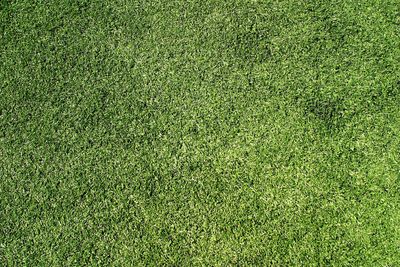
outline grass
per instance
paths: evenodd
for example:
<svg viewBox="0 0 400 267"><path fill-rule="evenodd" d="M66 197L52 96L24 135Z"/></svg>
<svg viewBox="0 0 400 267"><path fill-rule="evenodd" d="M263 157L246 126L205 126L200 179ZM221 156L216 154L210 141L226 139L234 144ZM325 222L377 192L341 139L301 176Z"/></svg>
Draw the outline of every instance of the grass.
<svg viewBox="0 0 400 267"><path fill-rule="evenodd" d="M399 0L325 1L246 1L110 0L80 1L0 0L0 266L47 266L128 265L217 266L248 265L271 266L400 266L400 4Z"/></svg>

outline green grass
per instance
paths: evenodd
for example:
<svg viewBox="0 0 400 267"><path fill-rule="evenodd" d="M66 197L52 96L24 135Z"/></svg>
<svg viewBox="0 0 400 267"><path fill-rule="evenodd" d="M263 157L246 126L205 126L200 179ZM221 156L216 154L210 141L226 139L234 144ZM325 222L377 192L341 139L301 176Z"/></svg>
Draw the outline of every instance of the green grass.
<svg viewBox="0 0 400 267"><path fill-rule="evenodd" d="M109 265L230 266L235 265L282 266L400 266L400 0L326 1L166 0L108 0L80 1L0 0L0 266L68 266Z"/></svg>

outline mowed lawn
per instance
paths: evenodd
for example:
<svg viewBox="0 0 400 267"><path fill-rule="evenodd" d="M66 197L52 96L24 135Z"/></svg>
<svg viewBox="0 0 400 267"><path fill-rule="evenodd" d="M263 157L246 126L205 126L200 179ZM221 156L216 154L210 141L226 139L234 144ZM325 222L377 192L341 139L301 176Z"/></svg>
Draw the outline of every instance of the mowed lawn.
<svg viewBox="0 0 400 267"><path fill-rule="evenodd" d="M186 0L102 0L80 1L0 0L0 266L353 266L400 266L400 0L395 0L279 0Z"/></svg>

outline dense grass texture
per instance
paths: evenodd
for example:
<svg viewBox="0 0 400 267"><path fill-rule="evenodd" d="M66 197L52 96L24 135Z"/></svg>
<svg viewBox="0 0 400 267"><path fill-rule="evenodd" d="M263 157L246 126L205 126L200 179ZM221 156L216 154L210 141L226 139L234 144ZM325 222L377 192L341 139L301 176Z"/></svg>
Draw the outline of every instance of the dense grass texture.
<svg viewBox="0 0 400 267"><path fill-rule="evenodd" d="M395 0L279 0L186 0L98 0L86 1L0 0L0 266L362 266L400 266L400 0Z"/></svg>

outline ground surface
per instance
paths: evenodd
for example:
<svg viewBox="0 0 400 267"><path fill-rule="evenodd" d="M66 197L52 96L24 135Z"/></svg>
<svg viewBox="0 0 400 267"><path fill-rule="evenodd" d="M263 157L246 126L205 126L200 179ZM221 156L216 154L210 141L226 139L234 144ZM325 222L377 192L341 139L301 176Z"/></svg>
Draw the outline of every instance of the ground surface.
<svg viewBox="0 0 400 267"><path fill-rule="evenodd" d="M0 9L0 265L30 266L103 265L196 265L355 266L400 266L400 4L398 0L338 1L178 1L174 0L134 1L125 0L65 1L1 0Z"/></svg>

